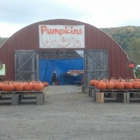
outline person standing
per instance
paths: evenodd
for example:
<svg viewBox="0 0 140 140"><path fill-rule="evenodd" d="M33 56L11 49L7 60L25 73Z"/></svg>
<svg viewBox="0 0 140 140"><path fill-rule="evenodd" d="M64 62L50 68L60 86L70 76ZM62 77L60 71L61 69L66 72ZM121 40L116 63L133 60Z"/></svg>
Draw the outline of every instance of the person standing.
<svg viewBox="0 0 140 140"><path fill-rule="evenodd" d="M57 80L57 76L56 71L53 71L52 80L51 78L52 84L52 85L56 85L55 84Z"/></svg>

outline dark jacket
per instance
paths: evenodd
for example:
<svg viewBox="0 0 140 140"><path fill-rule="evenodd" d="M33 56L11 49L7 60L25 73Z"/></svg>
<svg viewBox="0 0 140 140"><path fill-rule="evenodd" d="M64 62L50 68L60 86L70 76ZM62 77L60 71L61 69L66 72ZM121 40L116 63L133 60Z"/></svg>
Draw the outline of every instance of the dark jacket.
<svg viewBox="0 0 140 140"><path fill-rule="evenodd" d="M55 82L58 80L57 77L56 73L53 73L52 78L53 79L50 81Z"/></svg>

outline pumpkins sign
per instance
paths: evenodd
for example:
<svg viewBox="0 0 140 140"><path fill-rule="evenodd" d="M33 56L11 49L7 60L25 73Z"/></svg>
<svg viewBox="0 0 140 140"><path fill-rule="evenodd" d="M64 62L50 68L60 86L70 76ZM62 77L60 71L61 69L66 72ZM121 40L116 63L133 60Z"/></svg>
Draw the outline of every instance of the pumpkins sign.
<svg viewBox="0 0 140 140"><path fill-rule="evenodd" d="M39 25L39 47L42 48L85 48L85 40L84 25Z"/></svg>

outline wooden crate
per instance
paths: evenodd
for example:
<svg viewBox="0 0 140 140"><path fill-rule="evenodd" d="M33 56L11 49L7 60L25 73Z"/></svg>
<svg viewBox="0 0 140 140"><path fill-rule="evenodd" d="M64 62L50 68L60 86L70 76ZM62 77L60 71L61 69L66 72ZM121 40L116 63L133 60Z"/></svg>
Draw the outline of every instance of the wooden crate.
<svg viewBox="0 0 140 140"><path fill-rule="evenodd" d="M12 105L27 104L33 103L34 104L40 105L44 104L45 95L44 95L43 91L20 91L22 92L17 91L13 91L9 92L5 91L0 91L0 98L1 96L0 101L0 103L3 104L5 103L6 105L7 102ZM7 100L4 99L6 99L5 96L7 96Z"/></svg>
<svg viewBox="0 0 140 140"><path fill-rule="evenodd" d="M139 92L135 91L137 92L128 92L127 95L127 103L131 103L134 102L132 103L136 102L140 102L140 92L138 91ZM131 95L133 96L130 96Z"/></svg>
<svg viewBox="0 0 140 140"><path fill-rule="evenodd" d="M89 86L89 96L95 100L96 100L96 94L95 87L93 86Z"/></svg>
<svg viewBox="0 0 140 140"><path fill-rule="evenodd" d="M99 103L104 103L104 92L96 92L96 102Z"/></svg>

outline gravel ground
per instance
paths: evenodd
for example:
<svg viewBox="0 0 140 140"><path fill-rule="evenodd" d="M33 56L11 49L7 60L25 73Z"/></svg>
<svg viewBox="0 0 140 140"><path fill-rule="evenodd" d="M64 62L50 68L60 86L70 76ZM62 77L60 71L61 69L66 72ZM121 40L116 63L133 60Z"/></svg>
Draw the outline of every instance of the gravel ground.
<svg viewBox="0 0 140 140"><path fill-rule="evenodd" d="M44 105L39 105L29 104L16 106L4 105L0 105L0 140L140 140L140 103L133 103L127 104L112 102L101 104L97 103L91 98L86 94L81 92L81 86L50 86L45 89L45 101Z"/></svg>

